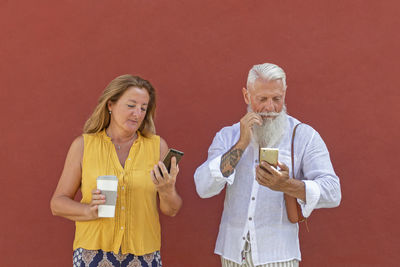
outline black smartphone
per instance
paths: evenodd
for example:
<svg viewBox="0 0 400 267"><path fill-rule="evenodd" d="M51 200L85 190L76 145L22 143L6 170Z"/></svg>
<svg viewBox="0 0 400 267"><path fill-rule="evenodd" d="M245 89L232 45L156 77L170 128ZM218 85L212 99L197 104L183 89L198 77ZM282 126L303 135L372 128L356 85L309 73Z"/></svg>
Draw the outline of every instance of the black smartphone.
<svg viewBox="0 0 400 267"><path fill-rule="evenodd" d="M169 172L170 172L171 166L171 158L175 156L176 157L176 161L177 165L178 163L184 154L184 153L175 149L171 148L170 148L168 152L165 157L164 156L163 162L166 167L168 171ZM161 174L163 173L160 170Z"/></svg>

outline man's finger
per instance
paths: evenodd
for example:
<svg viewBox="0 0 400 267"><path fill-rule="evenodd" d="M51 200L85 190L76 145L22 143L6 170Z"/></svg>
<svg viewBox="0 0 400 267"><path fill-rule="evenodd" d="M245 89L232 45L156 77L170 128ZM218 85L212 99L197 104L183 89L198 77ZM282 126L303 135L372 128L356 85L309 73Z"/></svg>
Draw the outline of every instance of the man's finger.
<svg viewBox="0 0 400 267"><path fill-rule="evenodd" d="M274 167L267 162L262 160L260 163L260 167L265 170L265 171L269 173L273 173Z"/></svg>
<svg viewBox="0 0 400 267"><path fill-rule="evenodd" d="M262 117L258 114L256 114L257 121L260 126L262 125L263 121Z"/></svg>
<svg viewBox="0 0 400 267"><path fill-rule="evenodd" d="M283 163L279 161L278 162L278 167L283 171L289 171L289 168Z"/></svg>
<svg viewBox="0 0 400 267"><path fill-rule="evenodd" d="M262 168L265 168L270 174L274 176L279 175L282 173L276 168L268 163L264 161L262 161L261 164L262 164Z"/></svg>
<svg viewBox="0 0 400 267"><path fill-rule="evenodd" d="M249 112L243 117L244 121L245 122L249 123L250 121L256 119L254 120L258 120L262 121L261 116L260 116L254 112Z"/></svg>
<svg viewBox="0 0 400 267"><path fill-rule="evenodd" d="M256 117L252 117L254 118L250 118L249 122L249 126L251 126L251 127L255 124L257 124L261 126L262 125L262 121L258 118Z"/></svg>
<svg viewBox="0 0 400 267"><path fill-rule="evenodd" d="M254 120L260 123L262 123L262 121L263 121L261 116L260 115L253 112L252 111L249 115L248 120L251 121L249 120Z"/></svg>
<svg viewBox="0 0 400 267"><path fill-rule="evenodd" d="M267 181L269 180L265 178L260 175L256 175L256 180L260 185L267 186L269 181Z"/></svg>
<svg viewBox="0 0 400 267"><path fill-rule="evenodd" d="M270 174L261 167L259 165L256 169L256 176L257 176L263 179L268 180L270 176Z"/></svg>

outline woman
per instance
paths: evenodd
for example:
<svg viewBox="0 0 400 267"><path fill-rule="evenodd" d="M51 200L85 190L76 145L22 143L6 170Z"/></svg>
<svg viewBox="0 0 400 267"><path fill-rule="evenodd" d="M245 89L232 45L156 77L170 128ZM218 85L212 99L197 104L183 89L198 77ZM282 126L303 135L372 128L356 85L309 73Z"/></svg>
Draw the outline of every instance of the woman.
<svg viewBox="0 0 400 267"><path fill-rule="evenodd" d="M154 117L156 107L155 90L149 82L136 76L122 75L113 80L105 89L93 113L84 126L84 134L73 141L67 156L63 172L51 201L52 214L67 218L76 222L76 230L74 242L74 266L147 266L152 267L161 266L160 250L161 242L157 203L158 194L160 209L166 215L175 216L182 205L182 201L175 188L176 177L179 171L175 158L172 158L170 174L160 160L168 151L167 143L155 134ZM98 218L98 205L105 204L105 197L96 187L96 178L103 175L115 175L118 179L118 192L114 218ZM82 199L79 203L73 199L80 187L82 194Z"/></svg>

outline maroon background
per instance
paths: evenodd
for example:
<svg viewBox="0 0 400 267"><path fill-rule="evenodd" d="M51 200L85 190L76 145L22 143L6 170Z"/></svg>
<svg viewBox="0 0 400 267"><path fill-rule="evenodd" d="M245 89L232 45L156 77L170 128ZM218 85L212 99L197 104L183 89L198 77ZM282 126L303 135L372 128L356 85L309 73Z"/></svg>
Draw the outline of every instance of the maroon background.
<svg viewBox="0 0 400 267"><path fill-rule="evenodd" d="M1 266L71 266L74 225L71 221L51 216L49 201L60 175L70 143L79 134L105 86L118 75L130 73L149 79L157 89L158 96L157 131L170 145L185 151L177 187L185 202L181 211L176 218L162 217L163 242L162 251L164 267L219 266L219 259L213 252L222 209L223 195L202 201L196 194L193 179L194 170L206 159L207 150L215 133L222 127L237 122L246 110L240 91L245 84L248 71L253 64L273 62L283 67L288 75L287 105L289 113L317 129L327 143L336 170L341 179L343 198L340 208L315 211L309 221L310 234L301 225L302 266L396 266L400 260L397 206L399 187L399 89L400 5L398 1L345 1L263 1L259 0L215 1L143 0L97 1L11 1L1 0L0 5L0 48L1 150L1 207L0 238Z"/></svg>

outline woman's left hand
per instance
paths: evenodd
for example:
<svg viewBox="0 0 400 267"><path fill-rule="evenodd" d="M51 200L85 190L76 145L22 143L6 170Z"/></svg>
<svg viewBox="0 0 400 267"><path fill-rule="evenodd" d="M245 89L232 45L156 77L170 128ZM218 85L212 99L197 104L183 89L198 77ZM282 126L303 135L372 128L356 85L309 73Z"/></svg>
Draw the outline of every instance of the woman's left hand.
<svg viewBox="0 0 400 267"><path fill-rule="evenodd" d="M160 194L170 194L175 192L175 184L177 175L179 171L179 168L176 163L176 158L172 156L171 161L171 168L169 173L166 167L161 161L156 165L155 165L153 170L151 171L151 175L153 183L154 183L157 190ZM161 176L160 170L161 169L162 174Z"/></svg>

